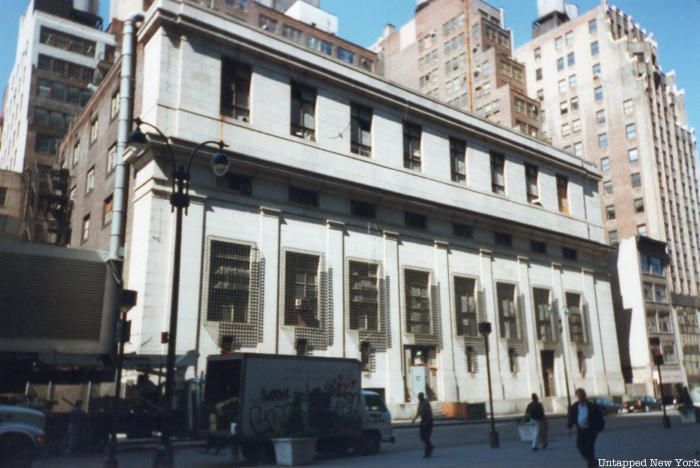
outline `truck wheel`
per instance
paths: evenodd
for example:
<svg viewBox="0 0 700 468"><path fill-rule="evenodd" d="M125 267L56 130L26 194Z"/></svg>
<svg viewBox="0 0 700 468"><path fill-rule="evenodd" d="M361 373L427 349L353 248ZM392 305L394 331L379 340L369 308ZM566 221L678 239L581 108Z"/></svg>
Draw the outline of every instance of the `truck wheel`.
<svg viewBox="0 0 700 468"><path fill-rule="evenodd" d="M241 448L241 452L246 461L252 464L257 464L259 460L260 456L260 450L258 444L247 443L249 444L243 444Z"/></svg>
<svg viewBox="0 0 700 468"><path fill-rule="evenodd" d="M381 440L379 434L375 432L368 432L363 434L363 444L364 448L362 452L363 455L374 455L378 454L380 450Z"/></svg>
<svg viewBox="0 0 700 468"><path fill-rule="evenodd" d="M20 434L8 434L0 438L0 467L31 467L34 448L33 443L26 435Z"/></svg>

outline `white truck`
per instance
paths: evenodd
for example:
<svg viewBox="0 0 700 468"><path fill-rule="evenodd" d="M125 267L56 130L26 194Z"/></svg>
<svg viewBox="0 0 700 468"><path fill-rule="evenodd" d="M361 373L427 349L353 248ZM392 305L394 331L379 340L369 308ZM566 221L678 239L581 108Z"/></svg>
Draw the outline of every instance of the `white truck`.
<svg viewBox="0 0 700 468"><path fill-rule="evenodd" d="M366 455L379 453L381 442L394 442L390 415L379 393L361 389L361 369L359 361L352 359L256 354L234 354L208 357L205 388L205 403L208 414L209 438L226 439L241 449L243 456L252 462L271 457L273 438L312 436L317 438L316 452L343 454L350 451Z"/></svg>

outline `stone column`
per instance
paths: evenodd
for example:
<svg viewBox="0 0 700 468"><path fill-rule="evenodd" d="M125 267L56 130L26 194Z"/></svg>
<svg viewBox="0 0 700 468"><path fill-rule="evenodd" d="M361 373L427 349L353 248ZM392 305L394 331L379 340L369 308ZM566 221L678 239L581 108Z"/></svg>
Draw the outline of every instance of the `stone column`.
<svg viewBox="0 0 700 468"><path fill-rule="evenodd" d="M280 245L280 226L281 210L262 206L258 209L260 213L260 229L258 246L264 266L263 297L263 341L259 346L259 351L263 353L279 353L279 318L280 314L279 307Z"/></svg>
<svg viewBox="0 0 700 468"><path fill-rule="evenodd" d="M500 353L500 331L498 323L498 315L495 285L493 279L493 256L492 251L485 249L479 249L480 261L480 274L481 282L480 286L483 291L484 301L486 310L483 314L485 319L491 323L492 327L492 331L489 337L490 359L492 382L492 387L495 401L500 393L500 399L505 399L505 391L501 374ZM485 370L485 361L483 367Z"/></svg>
<svg viewBox="0 0 700 468"><path fill-rule="evenodd" d="M330 292L333 329L332 327L333 342L328 348L327 355L334 357L345 357L344 336L345 338L345 307L344 284L344 251L345 223L328 219L326 222L327 228L326 251L326 266L329 273Z"/></svg>
<svg viewBox="0 0 700 468"><path fill-rule="evenodd" d="M520 295L522 299L522 303L520 306L520 311L523 315L524 337L527 341L528 345L527 365L527 371L528 393L537 393L543 396L543 386L541 382L539 366L536 325L536 313L532 299L532 292L529 275L530 271L530 267L529 258L522 256L517 256Z"/></svg>
<svg viewBox="0 0 700 468"><path fill-rule="evenodd" d="M452 305L450 282L449 259L449 243L440 241L434 241L435 276L435 280L439 294L439 308L441 331L442 347L439 357L439 367L438 374L442 377L439 387L442 391L442 401L459 401L458 384L455 371L454 348L455 335L453 324Z"/></svg>
<svg viewBox="0 0 700 468"><path fill-rule="evenodd" d="M560 361L560 373L561 377L557 383L557 394L565 397L567 392L566 381L568 374L568 385L572 400L574 399L573 390L573 374L570 367L572 349L568 327L567 317L564 312L566 308L566 300L563 288L563 270L561 264L553 262L551 265L552 277L552 290L557 306L555 311L557 315L557 324L559 335L560 352L562 353Z"/></svg>
<svg viewBox="0 0 700 468"><path fill-rule="evenodd" d="M386 394L388 403L400 404L405 402L402 338L402 331L400 286L399 241L399 234L391 231L383 231L384 259L384 273L388 287L386 293L388 297L388 306L387 313L390 325L388 332L391 340L391 345L387 352Z"/></svg>

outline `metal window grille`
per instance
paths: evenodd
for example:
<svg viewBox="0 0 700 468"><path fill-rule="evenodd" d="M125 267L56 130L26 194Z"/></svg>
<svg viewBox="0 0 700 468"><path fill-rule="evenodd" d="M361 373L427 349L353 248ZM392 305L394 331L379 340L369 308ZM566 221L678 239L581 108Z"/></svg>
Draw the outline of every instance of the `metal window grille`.
<svg viewBox="0 0 700 468"><path fill-rule="evenodd" d="M410 333L431 334L432 330L431 325L431 311L429 281L430 276L428 272L407 269L404 273L405 283L406 309L406 315L407 331Z"/></svg>
<svg viewBox="0 0 700 468"><path fill-rule="evenodd" d="M548 289L538 288L533 288L533 295L534 307L536 315L537 339L542 341L549 342L555 341L554 331L552 319L552 308L550 302L550 292Z"/></svg>
<svg viewBox="0 0 700 468"><path fill-rule="evenodd" d="M586 344L586 339L585 326L581 304L581 297L579 294L571 293L566 293L566 301L568 312L569 331L571 340L573 343L582 344Z"/></svg>
<svg viewBox="0 0 700 468"><path fill-rule="evenodd" d="M517 310L515 302L515 286L510 284L501 283L497 283L497 295L501 338L512 339L519 339Z"/></svg>
<svg viewBox="0 0 700 468"><path fill-rule="evenodd" d="M467 372L472 373L477 373L477 367L476 352L474 346L466 346L465 353L466 364L467 368Z"/></svg>
<svg viewBox="0 0 700 468"><path fill-rule="evenodd" d="M509 348L508 351L508 359L510 371L512 373L517 373L519 369L518 362L518 356L517 352L515 348Z"/></svg>
<svg viewBox="0 0 700 468"><path fill-rule="evenodd" d="M320 257L316 255L311 255L294 252L287 252L286 256L285 295L285 325L299 326L313 328L320 328L319 311L319 263Z"/></svg>
<svg viewBox="0 0 700 468"><path fill-rule="evenodd" d="M355 261L350 261L348 265L349 269L349 290L350 298L349 302L350 324L350 329L355 330L372 330L376 331L380 330L379 313L379 299L378 268L377 264Z"/></svg>
<svg viewBox="0 0 700 468"><path fill-rule="evenodd" d="M454 277L454 291L456 318L458 335L463 335L477 337L478 335L477 311L476 282L474 279L462 277Z"/></svg>

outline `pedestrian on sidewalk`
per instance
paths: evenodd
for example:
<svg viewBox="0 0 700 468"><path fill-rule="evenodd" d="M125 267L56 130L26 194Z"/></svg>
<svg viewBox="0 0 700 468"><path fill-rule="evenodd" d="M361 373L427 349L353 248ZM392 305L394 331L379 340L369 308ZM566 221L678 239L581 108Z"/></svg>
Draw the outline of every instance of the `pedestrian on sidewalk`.
<svg viewBox="0 0 700 468"><path fill-rule="evenodd" d="M543 405L539 400L537 394L532 393L531 397L531 401L526 408L525 417L527 420L529 418L532 428L532 450L535 451L539 450L539 445L541 444L542 449L546 449L548 445L547 428L547 424L546 417Z"/></svg>
<svg viewBox="0 0 700 468"><path fill-rule="evenodd" d="M80 447L81 441L81 437L86 414L82 409L82 400L77 400L73 405L73 407L68 415L68 425L67 429L68 437L68 441L67 454L75 454Z"/></svg>
<svg viewBox="0 0 700 468"><path fill-rule="evenodd" d="M419 416L420 418L420 438L425 447L424 452L424 458L429 458L432 454L434 447L430 440L433 428L433 416L431 407L423 392L418 395L419 402L417 412L412 421L413 424Z"/></svg>
<svg viewBox="0 0 700 468"><path fill-rule="evenodd" d="M571 405L568 412L567 431L569 436L571 436L571 427L577 426L577 434L576 445L579 451L590 467L598 466L595 455L595 444L597 436L605 428L605 423L602 411L598 406L587 400L587 396L584 388L578 388L575 393L578 401Z"/></svg>

